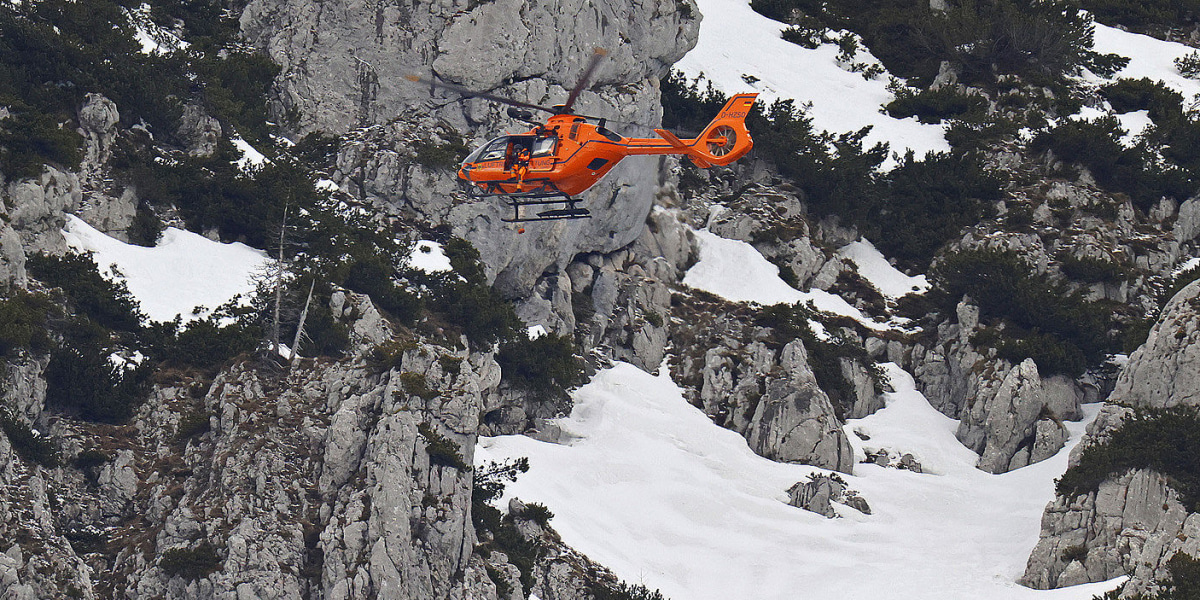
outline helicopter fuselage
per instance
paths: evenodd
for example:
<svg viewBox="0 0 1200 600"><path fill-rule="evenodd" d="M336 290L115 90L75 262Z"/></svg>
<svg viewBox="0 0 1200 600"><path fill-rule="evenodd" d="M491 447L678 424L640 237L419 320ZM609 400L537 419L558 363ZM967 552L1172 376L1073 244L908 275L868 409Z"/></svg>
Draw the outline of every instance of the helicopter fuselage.
<svg viewBox="0 0 1200 600"><path fill-rule="evenodd" d="M616 166L625 156L684 154L701 167L729 164L747 153L754 145L743 122L757 94L741 94L733 97L697 138L682 140L663 129L655 129L660 138L627 138L607 129L602 121L594 125L585 117L569 114L552 115L545 123L523 134L500 136L481 146L465 159L457 175L470 192L480 195L498 195L520 197L574 196L587 190Z"/></svg>

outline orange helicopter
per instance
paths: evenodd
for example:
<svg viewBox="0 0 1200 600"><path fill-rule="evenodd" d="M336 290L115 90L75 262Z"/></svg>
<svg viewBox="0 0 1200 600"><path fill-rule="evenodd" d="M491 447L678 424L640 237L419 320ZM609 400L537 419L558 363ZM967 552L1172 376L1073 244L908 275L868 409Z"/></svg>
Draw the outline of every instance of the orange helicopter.
<svg viewBox="0 0 1200 600"><path fill-rule="evenodd" d="M458 172L460 183L470 197L503 196L514 211L513 217L502 221L515 222L589 218L589 210L580 206L577 196L591 187L626 156L682 154L688 156L700 168L729 164L745 155L754 145L744 121L756 98L754 93L733 95L711 122L695 138L681 139L665 129L654 129L660 138L627 138L608 129L606 119L572 113L571 108L605 54L602 49L597 49L583 75L562 106L544 107L415 76L408 79L455 91L466 97L478 97L509 105L508 116L536 125L527 133L499 136L482 145L466 157ZM543 123L534 122L532 109L547 112L552 115ZM545 208L533 215L525 216L521 210L529 205Z"/></svg>

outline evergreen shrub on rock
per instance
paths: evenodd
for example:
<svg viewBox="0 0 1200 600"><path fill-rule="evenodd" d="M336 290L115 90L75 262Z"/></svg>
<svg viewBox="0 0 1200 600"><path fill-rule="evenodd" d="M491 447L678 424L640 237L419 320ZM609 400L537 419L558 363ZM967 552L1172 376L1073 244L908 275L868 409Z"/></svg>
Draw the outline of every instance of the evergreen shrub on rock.
<svg viewBox="0 0 1200 600"><path fill-rule="evenodd" d="M1062 495L1075 496L1097 490L1100 484L1110 478L1134 469L1150 469L1166 476L1170 485L1179 492L1186 508L1193 512L1200 510L1200 413L1196 407L1181 405L1162 409L1138 408L1104 441L1087 446L1083 451L1077 464L1069 468L1057 482L1057 492Z"/></svg>
<svg viewBox="0 0 1200 600"><path fill-rule="evenodd" d="M1028 264L1015 252L990 250L965 250L947 255L933 270L934 291L932 300L939 304L942 314L953 314L954 307L965 295L980 307L982 323L993 325L974 335L972 343L997 348L1001 356L1014 362L1033 357L1043 375L1062 373L1074 376L1101 362L1108 352L1115 350L1116 341L1109 336L1112 314L1102 304L1086 300L1082 291L1070 292L1065 283L1034 273Z"/></svg>

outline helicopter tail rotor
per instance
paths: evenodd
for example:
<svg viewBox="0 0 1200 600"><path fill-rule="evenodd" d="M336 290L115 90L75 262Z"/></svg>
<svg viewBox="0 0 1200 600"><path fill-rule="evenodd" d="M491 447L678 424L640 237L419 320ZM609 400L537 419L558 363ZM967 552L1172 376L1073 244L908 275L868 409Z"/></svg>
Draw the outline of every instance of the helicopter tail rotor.
<svg viewBox="0 0 1200 600"><path fill-rule="evenodd" d="M689 146L692 151L687 153L697 165L705 167L711 165L728 165L744 155L753 147L753 141L745 125L745 119L753 105L757 94L739 94L732 97L713 120Z"/></svg>

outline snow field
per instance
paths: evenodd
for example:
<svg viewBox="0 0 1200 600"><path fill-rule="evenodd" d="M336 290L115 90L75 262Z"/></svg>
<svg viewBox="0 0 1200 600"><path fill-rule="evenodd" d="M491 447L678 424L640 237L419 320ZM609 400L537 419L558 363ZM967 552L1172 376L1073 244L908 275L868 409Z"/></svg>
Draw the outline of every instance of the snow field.
<svg viewBox="0 0 1200 600"><path fill-rule="evenodd" d="M896 299L909 293L924 293L931 287L925 275L909 276L892 266L880 252L865 237L846 245L837 251L838 255L855 263L860 275L884 295Z"/></svg>
<svg viewBox="0 0 1200 600"><path fill-rule="evenodd" d="M623 579L659 590L673 600L823 598L898 600L940 598L1035 599L1087 599L1116 585L1117 581L1051 591L1030 590L1015 583L1037 538L1042 507L1053 497L1052 479L1064 470L1069 449L1079 440L1086 423L1067 423L1072 436L1067 448L1051 459L1006 475L994 476L973 468L977 457L954 439L955 422L932 409L905 373L893 365L884 365L898 392L887 394L887 408L846 426L870 434L870 442L856 442L856 453L879 446L916 455L935 475L857 464L856 475L843 477L871 503L873 516L843 508L843 518L830 520L786 504L786 488L819 470L812 467L777 463L752 454L741 435L719 427L683 399L680 389L665 375L653 376L621 362L576 392L572 415L559 421L565 445L550 444L522 436L480 438L475 463L527 456L532 468L507 488L501 507L512 497L545 504L555 515L551 524L568 544L609 568Z"/></svg>
<svg viewBox="0 0 1200 600"><path fill-rule="evenodd" d="M150 248L125 243L103 234L74 215L67 215L67 224L63 234L69 246L79 252L91 252L101 272L109 278L123 280L134 298L140 303L142 312L152 321L168 321L181 314L184 323L207 316L210 311L240 294L245 298L255 289L250 276L266 269L272 262L265 253L240 243L225 244L213 241L194 233L172 227L165 230L157 246ZM208 309L194 314L192 309L200 305Z"/></svg>
<svg viewBox="0 0 1200 600"><path fill-rule="evenodd" d="M1113 79L1122 78L1138 79L1144 77L1160 81L1184 95L1185 107L1200 91L1200 81L1184 77L1174 65L1174 60L1193 53L1197 49L1175 42L1168 42L1147 36L1124 31L1097 23L1095 29L1094 50L1103 53L1113 53L1130 58L1129 64L1114 75Z"/></svg>
<svg viewBox="0 0 1200 600"><path fill-rule="evenodd" d="M723 238L706 230L694 230L699 246L699 261L684 275L683 284L709 292L735 302L753 302L763 305L803 303L813 302L818 310L852 318L869 328L879 330L893 329L892 325L875 321L837 295L818 289L802 292L791 287L779 277L779 269L765 258L751 245L742 241ZM868 266L864 275L874 285L894 290L902 286L920 287L925 277L909 278L890 266L869 243L865 241L847 251L847 257L857 263L860 259Z"/></svg>

